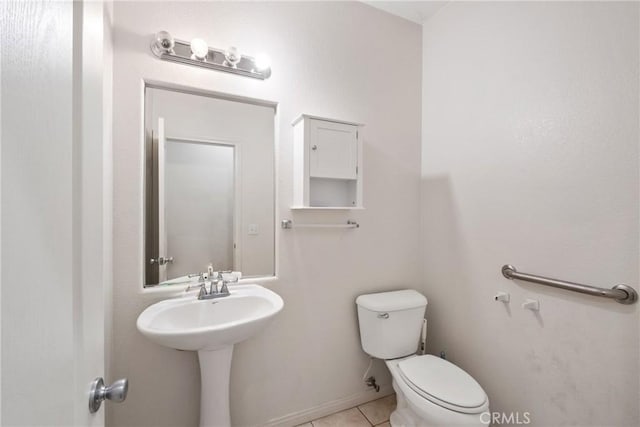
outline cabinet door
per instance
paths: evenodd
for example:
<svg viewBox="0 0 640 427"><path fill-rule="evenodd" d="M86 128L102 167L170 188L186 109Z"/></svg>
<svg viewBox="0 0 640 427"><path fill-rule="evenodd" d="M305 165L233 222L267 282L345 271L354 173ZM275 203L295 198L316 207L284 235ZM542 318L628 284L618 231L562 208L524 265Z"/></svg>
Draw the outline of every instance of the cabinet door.
<svg viewBox="0 0 640 427"><path fill-rule="evenodd" d="M310 162L309 169L311 177L343 179L357 179L357 165L358 153L357 134L358 126L311 119L310 121L309 158Z"/></svg>

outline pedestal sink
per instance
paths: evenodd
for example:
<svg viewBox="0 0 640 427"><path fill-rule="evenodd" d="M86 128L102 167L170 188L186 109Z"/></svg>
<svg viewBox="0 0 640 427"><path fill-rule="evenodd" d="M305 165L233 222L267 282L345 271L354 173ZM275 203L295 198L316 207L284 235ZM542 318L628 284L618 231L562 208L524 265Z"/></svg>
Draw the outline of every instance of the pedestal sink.
<svg viewBox="0 0 640 427"><path fill-rule="evenodd" d="M140 332L153 342L172 349L198 351L201 375L201 397L200 426L230 426L229 400L229 382L233 345L256 334L283 308L283 301L277 294L259 285L237 285L230 287L231 295L217 299L199 300L193 295L162 301L150 306L139 315L137 325Z"/></svg>

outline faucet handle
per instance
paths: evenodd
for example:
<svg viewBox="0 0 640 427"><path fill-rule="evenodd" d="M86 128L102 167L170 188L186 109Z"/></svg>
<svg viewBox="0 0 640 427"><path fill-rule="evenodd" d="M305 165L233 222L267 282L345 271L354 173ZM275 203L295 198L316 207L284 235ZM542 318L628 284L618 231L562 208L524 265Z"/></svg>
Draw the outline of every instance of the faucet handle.
<svg viewBox="0 0 640 427"><path fill-rule="evenodd" d="M200 282L204 282L205 281L204 274L206 273L202 272L197 273L189 274L188 273L187 277L190 278L198 277L198 281Z"/></svg>
<svg viewBox="0 0 640 427"><path fill-rule="evenodd" d="M196 288L200 288L200 289L206 284L203 282L199 282L195 283L189 283L186 288L185 291L185 292L189 292L194 289Z"/></svg>
<svg viewBox="0 0 640 427"><path fill-rule="evenodd" d="M228 284L231 283L238 283L239 279L239 277L235 274L228 274L226 271L225 273L222 280L222 286L219 293L228 295L230 293L228 288Z"/></svg>
<svg viewBox="0 0 640 427"><path fill-rule="evenodd" d="M206 287L204 283L202 283L201 287L200 285L200 290L198 294L198 299L201 299L207 295L207 292Z"/></svg>
<svg viewBox="0 0 640 427"><path fill-rule="evenodd" d="M228 271L224 271L220 272L220 275L225 283L237 283L239 280L239 274L230 270Z"/></svg>
<svg viewBox="0 0 640 427"><path fill-rule="evenodd" d="M227 295L231 292L229 292L227 284L229 282L223 281L222 285L219 291L219 294L223 295Z"/></svg>

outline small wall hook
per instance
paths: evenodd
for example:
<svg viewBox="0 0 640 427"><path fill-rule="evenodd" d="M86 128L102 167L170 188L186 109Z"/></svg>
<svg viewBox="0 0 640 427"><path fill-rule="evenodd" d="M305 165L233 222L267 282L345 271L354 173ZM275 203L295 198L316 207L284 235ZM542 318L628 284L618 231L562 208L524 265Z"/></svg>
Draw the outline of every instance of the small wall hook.
<svg viewBox="0 0 640 427"><path fill-rule="evenodd" d="M505 292L498 292L494 297L494 301L499 301L505 303L511 302L510 301L510 294Z"/></svg>
<svg viewBox="0 0 640 427"><path fill-rule="evenodd" d="M539 302L538 300L530 299L526 299L522 306L523 309L527 309L533 311L539 311Z"/></svg>

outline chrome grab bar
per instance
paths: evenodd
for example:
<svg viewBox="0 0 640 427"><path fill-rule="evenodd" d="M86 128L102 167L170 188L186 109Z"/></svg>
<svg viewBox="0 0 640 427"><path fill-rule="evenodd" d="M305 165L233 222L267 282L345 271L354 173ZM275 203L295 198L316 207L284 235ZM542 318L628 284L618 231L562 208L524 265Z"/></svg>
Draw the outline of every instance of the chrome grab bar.
<svg viewBox="0 0 640 427"><path fill-rule="evenodd" d="M502 268L502 275L508 279L517 279L552 287L564 289L586 294L613 299L619 303L624 304L632 304L636 302L638 298L638 294L632 287L622 284L616 285L610 289L602 288L559 280L530 274L518 272L514 266L505 264Z"/></svg>

